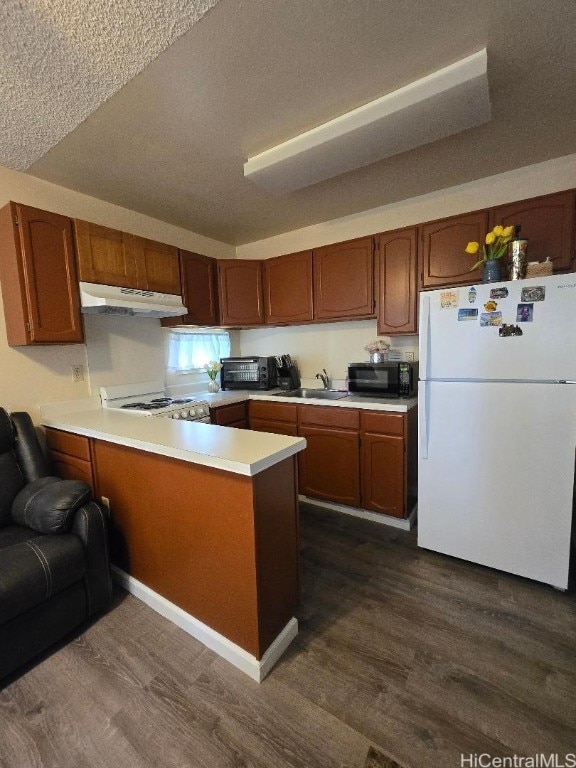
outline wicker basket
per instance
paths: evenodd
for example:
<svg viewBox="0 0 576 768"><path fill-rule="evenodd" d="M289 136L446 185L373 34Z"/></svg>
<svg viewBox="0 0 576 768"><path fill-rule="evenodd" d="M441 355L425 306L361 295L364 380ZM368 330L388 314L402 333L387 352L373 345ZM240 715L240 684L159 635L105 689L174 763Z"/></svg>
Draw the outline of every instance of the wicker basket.
<svg viewBox="0 0 576 768"><path fill-rule="evenodd" d="M545 261L543 262L533 262L527 264L526 273L526 278L549 276L553 274L553 265L551 261Z"/></svg>

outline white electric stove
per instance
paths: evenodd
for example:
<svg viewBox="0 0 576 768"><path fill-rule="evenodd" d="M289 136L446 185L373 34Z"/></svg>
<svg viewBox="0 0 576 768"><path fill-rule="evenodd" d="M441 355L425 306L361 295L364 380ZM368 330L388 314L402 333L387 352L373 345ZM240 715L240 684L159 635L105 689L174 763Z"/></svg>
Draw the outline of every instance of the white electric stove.
<svg viewBox="0 0 576 768"><path fill-rule="evenodd" d="M159 381L151 381L134 384L116 385L100 388L100 394L103 408L122 410L127 413L143 416L159 416L169 418L206 423L210 423L209 407L208 402L191 396L185 396L173 398L166 394L163 383Z"/></svg>

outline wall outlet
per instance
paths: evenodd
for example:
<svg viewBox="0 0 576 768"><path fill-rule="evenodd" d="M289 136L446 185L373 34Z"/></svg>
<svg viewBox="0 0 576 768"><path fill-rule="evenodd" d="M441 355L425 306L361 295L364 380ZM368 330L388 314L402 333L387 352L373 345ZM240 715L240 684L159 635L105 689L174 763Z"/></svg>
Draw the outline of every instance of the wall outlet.
<svg viewBox="0 0 576 768"><path fill-rule="evenodd" d="M414 362L414 352L410 352L406 351L405 353L404 351L404 361L407 362Z"/></svg>
<svg viewBox="0 0 576 768"><path fill-rule="evenodd" d="M72 375L72 382L76 383L84 381L84 365L71 365Z"/></svg>

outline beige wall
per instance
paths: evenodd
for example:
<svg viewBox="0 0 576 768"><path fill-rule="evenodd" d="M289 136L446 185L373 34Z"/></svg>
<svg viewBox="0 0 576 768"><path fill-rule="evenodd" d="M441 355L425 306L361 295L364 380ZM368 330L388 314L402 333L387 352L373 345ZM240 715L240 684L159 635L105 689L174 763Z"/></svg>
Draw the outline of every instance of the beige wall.
<svg viewBox="0 0 576 768"><path fill-rule="evenodd" d="M429 220L510 201L549 193L576 186L576 155L558 159L388 206L291 232L236 248L201 236L128 210L0 166L0 205L13 200L71 216L83 218L217 257L264 258ZM35 422L39 421L38 403L79 398L90 394L90 379L94 395L101 385L163 377L166 332L161 330L159 321L130 318L90 317L86 319L87 345L8 348L0 300L0 405L31 411ZM241 354L266 354L289 353L298 359L304 379L313 379L315 372L325 367L337 382L344 379L348 362L367 358L362 346L376 337L376 321L353 322L242 331L234 338L234 352ZM72 383L70 367L82 363L87 369L86 381L80 384ZM393 345L409 350L415 349L417 337L396 338Z"/></svg>
<svg viewBox="0 0 576 768"><path fill-rule="evenodd" d="M95 395L101 384L143 380L144 376L154 378L156 373L163 379L164 353L159 320L94 316L86 318L86 345L11 348L7 346L3 307L0 297L0 404L12 410L28 410L37 424L40 418L38 403L81 398L90 394L90 377ZM88 220L215 257L234 257L235 251L233 247L143 215L0 166L0 207L11 200L69 216ZM84 364L86 374L84 383L72 383L71 368L73 364Z"/></svg>
<svg viewBox="0 0 576 768"><path fill-rule="evenodd" d="M250 259L271 257L370 234L381 232L504 203L576 187L576 154L520 169L361 213L286 233L281 235L238 247L236 257ZM247 331L240 332L240 354L265 354L288 353L294 355L300 364L303 377L310 377L324 366L335 379L344 379L348 362L368 359L363 346L376 337L376 321L358 321L352 322ZM412 351L417 348L417 337L394 337L393 346Z"/></svg>

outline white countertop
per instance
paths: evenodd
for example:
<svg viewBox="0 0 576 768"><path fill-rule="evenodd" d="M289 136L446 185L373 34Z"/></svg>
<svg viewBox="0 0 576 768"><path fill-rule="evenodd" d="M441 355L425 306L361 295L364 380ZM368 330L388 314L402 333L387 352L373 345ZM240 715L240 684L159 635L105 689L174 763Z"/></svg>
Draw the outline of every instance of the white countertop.
<svg viewBox="0 0 576 768"><path fill-rule="evenodd" d="M261 391L240 390L234 391L227 390L212 394L205 392L195 392L194 396L198 399L205 400L213 407L249 400L262 400L272 402L319 405L333 407L356 408L366 410L371 410L397 412L406 412L417 406L417 397L404 399L367 397L351 395L335 400L327 400L319 398L301 398L282 395L279 390Z"/></svg>
<svg viewBox="0 0 576 768"><path fill-rule="evenodd" d="M242 475L252 476L297 453L306 447L306 439L267 433L123 412L95 406L98 397L83 401L48 404L42 408L43 425L92 438L106 441ZM350 396L337 400L288 397L273 391L259 392L240 390L216 393L194 392L195 397L206 401L213 407L251 400L350 408L397 412L406 412L417 406L417 398L403 399L369 398Z"/></svg>
<svg viewBox="0 0 576 768"><path fill-rule="evenodd" d="M45 408L42 422L45 426L150 452L238 474L252 476L303 450L306 446L305 439L166 418L125 413L110 409L92 408L83 411L55 412L50 415L49 408Z"/></svg>

